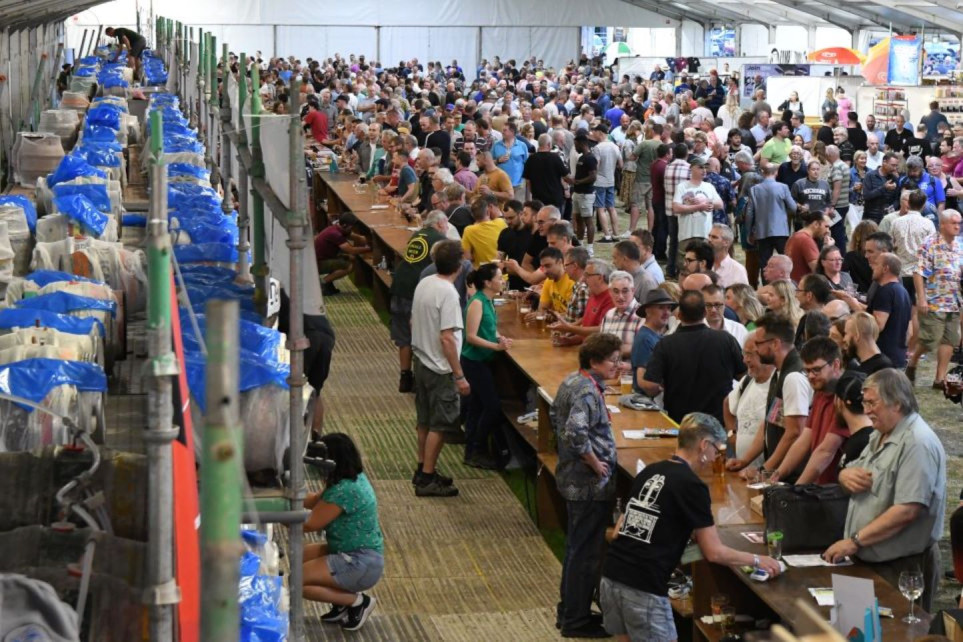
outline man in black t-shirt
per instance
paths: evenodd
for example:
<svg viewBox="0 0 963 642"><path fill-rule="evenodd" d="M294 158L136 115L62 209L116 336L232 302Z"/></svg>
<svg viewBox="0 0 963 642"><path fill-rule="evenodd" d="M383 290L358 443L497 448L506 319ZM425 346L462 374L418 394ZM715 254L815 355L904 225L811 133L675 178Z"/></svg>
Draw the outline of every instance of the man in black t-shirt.
<svg viewBox="0 0 963 642"><path fill-rule="evenodd" d="M910 142L914 137L913 133L905 128L905 121L902 115L896 117L896 123L895 127L886 133L884 141L884 150L893 152L899 154L905 159L907 155L907 149Z"/></svg>
<svg viewBox="0 0 963 642"><path fill-rule="evenodd" d="M700 472L711 470L715 458L724 456L727 442L726 432L718 420L703 413L690 413L680 421L677 451L670 459L649 465L635 478L625 508L616 525L616 535L610 544L603 564L600 594L604 627L608 633L634 640L673 640L678 638L668 597L668 580L673 570L679 563L690 537L694 537L704 557L712 563L732 565L751 565L775 576L780 572L779 562L771 558L737 551L722 544L714 524L709 488L699 477Z"/></svg>
<svg viewBox="0 0 963 642"><path fill-rule="evenodd" d="M663 392L665 412L675 421L680 421L688 412L703 411L722 421L722 401L732 389L732 382L747 372L739 343L727 332L709 328L705 323L705 303L701 291L690 290L683 293L679 303L680 328L657 343L650 358L643 380L638 383L643 391L652 398Z"/></svg>
<svg viewBox="0 0 963 642"><path fill-rule="evenodd" d="M528 184L533 198L541 201L546 205L553 205L561 209L564 205L565 198L563 188L563 180L568 174L568 170L558 154L552 151L552 137L548 134L542 134L538 139L538 147L537 152L529 156L524 165L523 177Z"/></svg>
<svg viewBox="0 0 963 642"><path fill-rule="evenodd" d="M866 312L856 312L846 319L843 342L845 346L845 356L848 362L857 364L851 369L868 376L882 369L893 367L892 363L887 356L881 353L877 344L879 333L879 328L876 321L872 315Z"/></svg>
<svg viewBox="0 0 963 642"><path fill-rule="evenodd" d="M109 37L117 38L118 44L118 55L122 50L127 50L129 58L133 61L134 75L137 78L140 67L140 58L147 45L147 41L142 35L135 31L125 28L106 27L105 34Z"/></svg>
<svg viewBox="0 0 963 642"><path fill-rule="evenodd" d="M515 200L509 200L502 215L507 225L500 233L497 241L497 251L504 253L507 259L512 259L521 264L529 246L534 229L534 213L531 207L531 201L526 206ZM509 287L512 291L525 289L528 285L525 281L515 274L509 274Z"/></svg>
<svg viewBox="0 0 963 642"><path fill-rule="evenodd" d="M875 317L880 330L877 344L881 352L889 358L895 368L904 368L907 364L907 331L911 316L912 302L907 291L902 285L900 276L901 261L894 253L884 253L872 265L874 280L878 287L865 310Z"/></svg>

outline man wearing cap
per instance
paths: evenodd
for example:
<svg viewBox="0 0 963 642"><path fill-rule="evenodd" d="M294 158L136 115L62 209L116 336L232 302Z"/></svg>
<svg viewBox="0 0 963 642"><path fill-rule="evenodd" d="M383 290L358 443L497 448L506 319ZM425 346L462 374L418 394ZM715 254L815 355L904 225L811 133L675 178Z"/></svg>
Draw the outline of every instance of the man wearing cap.
<svg viewBox="0 0 963 642"><path fill-rule="evenodd" d="M633 390L639 392L643 391L639 383L644 379L645 372L655 347L662 338L665 332L672 314L678 305L664 290L657 288L648 292L642 304L636 311L637 315L644 318L644 322L638 331L633 342L631 356L631 364L633 376Z"/></svg>
<svg viewBox="0 0 963 642"><path fill-rule="evenodd" d="M747 371L738 342L730 334L709 328L705 323L706 309L702 292L691 290L684 292L679 302L680 325L674 333L666 336L655 345L643 377L638 383L643 392L653 398L663 392L665 411L675 421L680 421L688 412L699 411L716 416L721 422L723 400L731 389L733 380L739 378ZM699 395L691 394L694 390L700 391Z"/></svg>
<svg viewBox="0 0 963 642"><path fill-rule="evenodd" d="M678 219L678 256L669 258L676 261L680 270L684 264L685 247L690 239L704 240L708 236L712 223L712 213L714 209L723 209L723 203L715 188L709 183L703 180L705 176L705 162L701 157L695 156L689 160L690 170L689 179L678 184L673 195L673 212Z"/></svg>

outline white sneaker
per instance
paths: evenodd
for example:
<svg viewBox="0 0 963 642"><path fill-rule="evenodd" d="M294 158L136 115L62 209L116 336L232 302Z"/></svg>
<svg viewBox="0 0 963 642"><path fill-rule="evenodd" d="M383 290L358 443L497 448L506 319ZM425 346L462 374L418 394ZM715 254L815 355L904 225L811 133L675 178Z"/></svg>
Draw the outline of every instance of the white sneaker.
<svg viewBox="0 0 963 642"><path fill-rule="evenodd" d="M590 258L594 258L594 246L592 245L585 245L588 255Z"/></svg>

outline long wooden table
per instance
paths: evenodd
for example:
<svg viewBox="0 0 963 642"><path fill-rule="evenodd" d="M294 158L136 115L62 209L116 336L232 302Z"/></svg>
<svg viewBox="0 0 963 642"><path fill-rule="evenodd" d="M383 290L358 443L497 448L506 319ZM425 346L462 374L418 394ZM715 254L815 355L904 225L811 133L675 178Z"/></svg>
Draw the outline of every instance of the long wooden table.
<svg viewBox="0 0 963 642"><path fill-rule="evenodd" d="M564 526L565 507L555 488L554 474L557 461L548 409L562 380L578 367L577 347L552 347L549 333L521 320L516 301L508 299L497 307L500 334L515 340L511 349L496 358L496 379L506 418L535 452L540 466L536 480L537 514L540 526ZM700 617L709 613L711 595L725 593L741 615L752 615L758 620L780 621L793 625L796 599L812 600L807 588L830 586L833 573L873 579L881 605L893 608L898 617L882 620L884 640L912 640L926 632L930 616L918 610L924 622L911 627L899 621L908 608L904 597L868 567L861 565L840 568L790 569L784 576L763 584L751 580L737 568L697 561L692 564L693 592L687 605L674 602L677 611L691 617L694 640L718 640L721 636L718 626L702 624ZM400 257L412 232L403 216L393 208L379 208L373 185L363 194L354 190L355 175L316 172L313 193L316 215L316 232L328 221L327 217L351 210L361 222L374 250L372 257L358 257L355 281L372 287L375 307L388 310L390 273L375 268L383 257L389 265ZM619 470L617 495L626 498L640 463L647 465L667 459L675 450L676 438L626 439L624 431L645 428L670 428L676 425L663 413L622 408L612 416ZM738 550L765 554L765 546L752 544L739 534L745 530L763 531L763 517L750 508L750 500L756 493L738 475L728 473L702 475L710 490L713 514L724 543ZM526 411L526 392L536 389L537 423L521 424L516 419ZM609 405L618 406L618 382L612 382L613 394L606 399ZM828 618L828 608L821 611Z"/></svg>

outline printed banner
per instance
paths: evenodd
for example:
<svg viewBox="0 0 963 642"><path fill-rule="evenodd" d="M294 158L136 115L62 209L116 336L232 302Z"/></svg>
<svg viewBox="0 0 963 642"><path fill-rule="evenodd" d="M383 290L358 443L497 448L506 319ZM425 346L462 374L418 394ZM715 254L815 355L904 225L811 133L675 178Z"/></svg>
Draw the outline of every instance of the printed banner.
<svg viewBox="0 0 963 642"><path fill-rule="evenodd" d="M902 85L917 86L920 81L920 64L921 40L914 36L895 36L891 38L889 56L888 83L895 85Z"/></svg>
<svg viewBox="0 0 963 642"><path fill-rule="evenodd" d="M750 100L757 88L766 89L766 79L773 76L810 76L811 65L779 64L752 64L743 66L743 97Z"/></svg>

